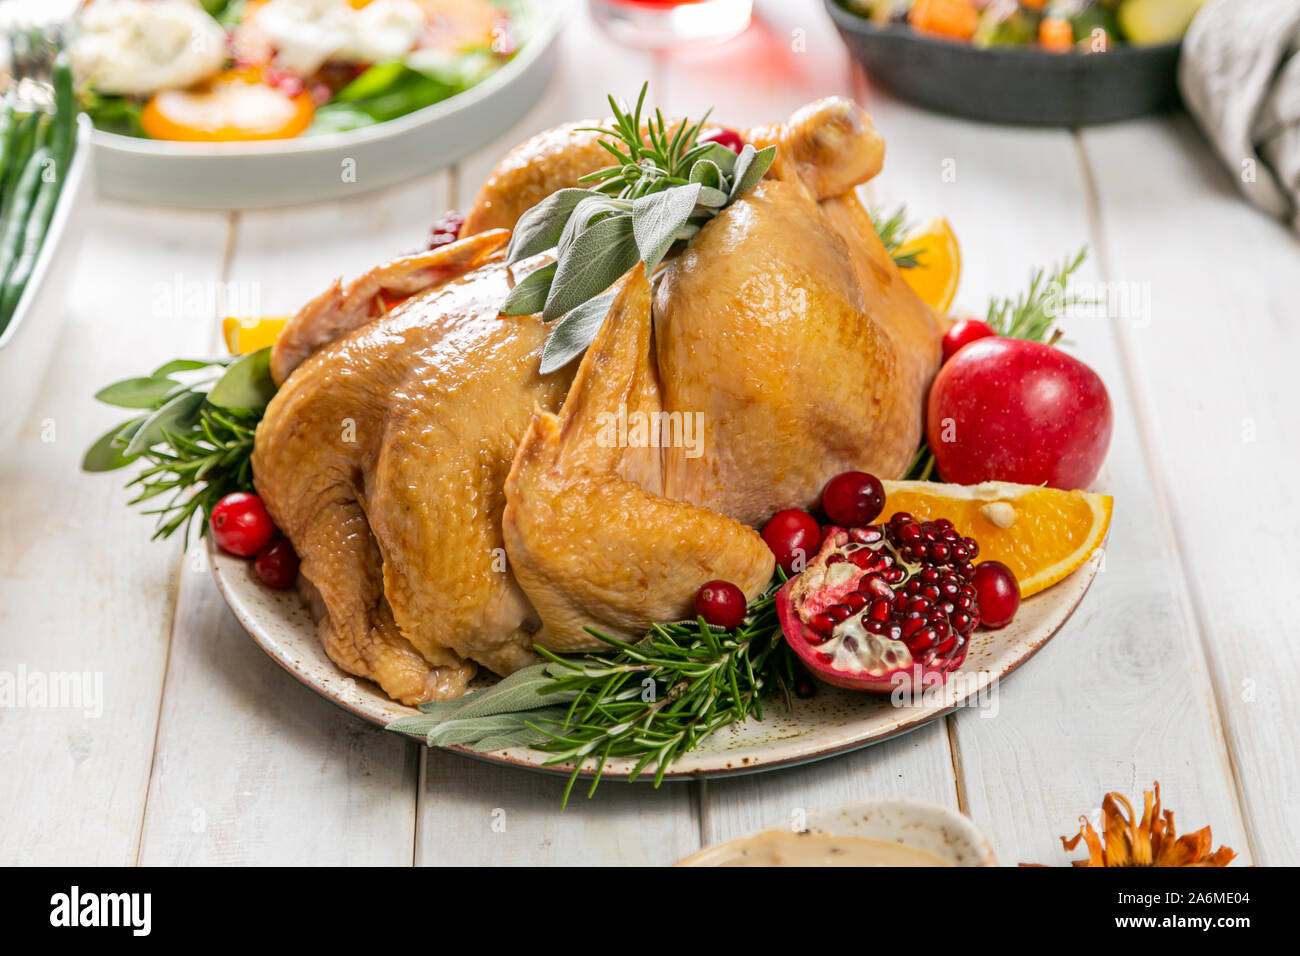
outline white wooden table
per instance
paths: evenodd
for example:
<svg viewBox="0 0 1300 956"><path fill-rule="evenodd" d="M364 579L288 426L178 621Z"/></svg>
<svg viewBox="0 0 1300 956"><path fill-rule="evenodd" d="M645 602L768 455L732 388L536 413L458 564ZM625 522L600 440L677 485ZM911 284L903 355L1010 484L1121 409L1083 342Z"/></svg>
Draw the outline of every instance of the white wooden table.
<svg viewBox="0 0 1300 956"><path fill-rule="evenodd" d="M786 825L795 810L886 796L930 800L963 810L990 836L1001 861L1066 862L1059 840L1113 788L1136 797L1157 778L1184 829L1207 824L1249 864L1300 864L1299 656L1300 402L1297 238L1241 202L1185 115L1152 118L1078 133L987 127L920 112L868 87L853 69L817 0L770 0L747 35L717 50L657 56L609 47L583 14L566 30L561 71L539 105L510 133L469 161L401 188L308 208L217 215L100 203L87 242L72 316L17 453L0 465L0 671L102 673L102 715L66 709L0 708L0 863L153 864L663 864L762 824ZM778 118L817 96L850 92L866 101L889 145L885 172L869 189L878 203L907 202L913 217L948 216L962 241L965 269L959 303L981 313L990 294L1022 290L1030 269L1089 243L1085 282L1136 283L1138 309L1070 323L1069 337L1109 384L1118 420L1107 473L1117 502L1106 565L1081 609L1051 644L1002 687L996 720L965 711L892 742L801 769L652 788L613 781L559 813L560 780L430 751L357 721L296 683L254 645L224 607L196 549L149 541L150 521L128 509L119 476L83 476L76 467L83 450L114 418L89 397L102 383L146 371L166 358L214 351L221 303L202 299L225 282L257 295L263 312L291 311L333 279L420 245L431 222L447 207L465 208L488 168L515 141L563 120L601 114L606 91L631 97L645 77L665 112L695 114L708 105L733 126Z"/></svg>

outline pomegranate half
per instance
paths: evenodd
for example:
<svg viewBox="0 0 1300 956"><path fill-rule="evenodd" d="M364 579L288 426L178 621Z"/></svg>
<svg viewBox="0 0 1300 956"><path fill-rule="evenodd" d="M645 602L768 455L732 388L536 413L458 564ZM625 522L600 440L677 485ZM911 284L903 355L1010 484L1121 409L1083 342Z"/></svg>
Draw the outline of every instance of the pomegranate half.
<svg viewBox="0 0 1300 956"><path fill-rule="evenodd" d="M972 582L978 543L960 535L946 519L922 523L906 513L898 513L886 524L849 528L826 526L820 551L806 569L783 585L775 600L785 640L812 674L824 682L846 689L886 695L919 679L925 687L960 667L969 650L970 636L979 621L977 594Z"/></svg>

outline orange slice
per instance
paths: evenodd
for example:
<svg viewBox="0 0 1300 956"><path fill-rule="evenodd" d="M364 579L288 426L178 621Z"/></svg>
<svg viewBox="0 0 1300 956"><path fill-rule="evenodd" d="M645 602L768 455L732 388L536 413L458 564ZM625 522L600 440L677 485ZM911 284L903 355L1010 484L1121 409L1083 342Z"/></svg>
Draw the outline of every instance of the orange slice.
<svg viewBox="0 0 1300 956"><path fill-rule="evenodd" d="M921 299L941 314L946 314L951 306L958 287L961 271L960 249L954 232L946 219L935 219L926 224L920 232L909 237L894 254L896 258L909 254L916 254L917 266L900 270L902 277Z"/></svg>
<svg viewBox="0 0 1300 956"><path fill-rule="evenodd" d="M147 137L160 140L200 142L242 141L293 138L305 131L312 121L315 107L311 96L305 92L290 96L263 82L261 73L255 69L238 69L225 72L189 90L163 90L149 99L141 112L141 125Z"/></svg>
<svg viewBox="0 0 1300 956"><path fill-rule="evenodd" d="M255 318L228 316L223 319L222 326L223 337L231 354L248 354L275 343L288 321L289 316L274 316Z"/></svg>
<svg viewBox="0 0 1300 956"><path fill-rule="evenodd" d="M1110 525L1114 498L1100 494L990 481L970 486L918 481L885 481L886 501L880 521L898 512L907 512L924 521L947 517L962 534L976 539L980 547L979 561L993 559L1006 564L1016 576L1024 598L1055 584L1083 565L1102 544Z"/></svg>

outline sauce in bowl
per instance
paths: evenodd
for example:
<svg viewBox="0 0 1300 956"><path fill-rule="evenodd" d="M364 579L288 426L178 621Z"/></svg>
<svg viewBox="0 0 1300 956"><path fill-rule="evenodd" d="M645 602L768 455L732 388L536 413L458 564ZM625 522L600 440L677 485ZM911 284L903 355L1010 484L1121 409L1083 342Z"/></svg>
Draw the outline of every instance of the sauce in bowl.
<svg viewBox="0 0 1300 956"><path fill-rule="evenodd" d="M860 837L819 833L772 830L722 844L683 862L686 866L825 866L842 867L875 866L907 867L952 866L949 861L933 853L899 842L891 842Z"/></svg>

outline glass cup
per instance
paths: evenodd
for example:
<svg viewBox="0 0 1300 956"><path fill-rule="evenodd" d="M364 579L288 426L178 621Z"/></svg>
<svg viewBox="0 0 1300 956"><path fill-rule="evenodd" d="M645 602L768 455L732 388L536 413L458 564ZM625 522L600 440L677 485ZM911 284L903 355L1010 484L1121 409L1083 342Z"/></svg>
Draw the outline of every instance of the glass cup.
<svg viewBox="0 0 1300 956"><path fill-rule="evenodd" d="M589 0L593 17L610 36L624 45L650 49L660 49L681 45L699 45L719 43L732 38L744 31L751 21L752 0Z"/></svg>

